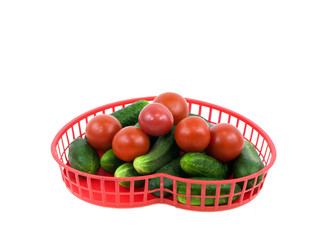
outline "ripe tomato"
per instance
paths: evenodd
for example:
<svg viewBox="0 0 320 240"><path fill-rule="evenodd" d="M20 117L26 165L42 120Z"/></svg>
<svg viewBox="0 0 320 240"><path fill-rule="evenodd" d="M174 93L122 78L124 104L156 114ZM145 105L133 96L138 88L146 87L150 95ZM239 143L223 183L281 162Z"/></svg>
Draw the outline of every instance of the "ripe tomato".
<svg viewBox="0 0 320 240"><path fill-rule="evenodd" d="M176 142L181 149L186 152L200 152L204 151L207 147L210 141L210 129L208 125L205 120L199 117L195 116L191 116L183 119L177 124L175 131L175 138Z"/></svg>
<svg viewBox="0 0 320 240"><path fill-rule="evenodd" d="M159 136L167 134L171 129L173 125L174 120L172 114L167 107L159 103L150 103L142 109L139 115L138 120L140 126L143 131L148 134L154 136Z"/></svg>
<svg viewBox="0 0 320 240"><path fill-rule="evenodd" d="M188 105L185 99L180 95L176 93L170 92L166 92L159 95L155 98L153 102L155 102L160 103L164 105L169 109L173 116L174 120L174 125L177 125L182 119L187 117L189 112L188 109Z"/></svg>
<svg viewBox="0 0 320 240"><path fill-rule="evenodd" d="M209 155L218 160L222 162L227 162L232 160L236 158L241 152L244 146L244 139L240 131L234 126L230 124L226 123L221 123L215 125L211 127L210 131L211 135L211 140L206 151L208 155Z"/></svg>
<svg viewBox="0 0 320 240"><path fill-rule="evenodd" d="M128 126L123 128L114 136L112 143L112 148L114 152L115 155L120 159L124 161L132 161L138 156L146 154L148 152L150 145L150 141L148 135L141 130L140 128L132 126Z"/></svg>
<svg viewBox="0 0 320 240"><path fill-rule="evenodd" d="M105 151L111 148L112 144L112 140L115 134L122 128L121 124L118 119L113 116L104 114L102 115L98 115L92 118L88 123L86 127L85 134L87 140L91 146L97 150Z"/></svg>

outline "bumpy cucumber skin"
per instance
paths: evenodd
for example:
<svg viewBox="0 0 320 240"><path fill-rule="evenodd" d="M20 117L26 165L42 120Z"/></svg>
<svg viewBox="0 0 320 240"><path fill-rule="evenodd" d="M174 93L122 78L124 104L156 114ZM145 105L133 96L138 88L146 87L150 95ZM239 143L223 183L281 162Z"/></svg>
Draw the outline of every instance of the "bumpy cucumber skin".
<svg viewBox="0 0 320 240"><path fill-rule="evenodd" d="M95 149L89 145L89 144L86 139L81 138L77 138L72 141L69 147L68 158L70 166L75 169L86 173L95 174L97 173L100 167L100 160L99 155Z"/></svg>
<svg viewBox="0 0 320 240"><path fill-rule="evenodd" d="M101 168L106 172L110 174L114 174L115 170L121 165L125 163L125 161L123 161L116 156L113 151L113 149L109 149L101 156L100 161Z"/></svg>
<svg viewBox="0 0 320 240"><path fill-rule="evenodd" d="M233 172L234 178L239 178L247 176L255 173L259 171L264 168L264 165L255 148L249 141L245 141L244 147L242 151L238 157L233 161ZM249 179L251 180L248 180L246 189L248 189L252 188L254 183L254 179ZM262 175L259 175L257 181L257 185L262 179Z"/></svg>
<svg viewBox="0 0 320 240"><path fill-rule="evenodd" d="M208 196L215 196L216 194L217 185L215 184L207 184L206 187L206 191L205 195ZM190 193L192 195L197 195L201 196L201 192L202 186L201 184L195 184L193 183L189 186L191 186ZM223 195L229 195L231 190L231 184L221 184L220 192L220 196ZM177 185L177 193L186 195L186 190L187 184L184 182L179 182L178 180ZM201 197L191 197L190 202L191 205L201 205ZM228 203L229 197L219 197L219 205L224 205ZM222 180L217 178L196 177L192 177L189 179L202 180ZM215 198L205 198L205 205L214 205L215 203ZM182 203L186 204L186 198L185 196L181 196L177 195L177 200ZM241 188L236 182L234 190L234 194L239 193L241 192ZM240 194L236 195L233 195L232 202L236 200L240 197Z"/></svg>
<svg viewBox="0 0 320 240"><path fill-rule="evenodd" d="M138 121L138 117L140 112L145 106L149 104L149 102L145 100L139 100L129 105L110 114L111 115L117 118L120 122L122 126L123 127L135 125Z"/></svg>
<svg viewBox="0 0 320 240"><path fill-rule="evenodd" d="M114 175L116 177L130 177L141 176L134 168L132 162L126 162L118 167L115 172ZM144 180L135 180L134 183L134 187L137 188L142 187L144 184ZM130 188L130 181L119 181L119 184L124 187L129 188Z"/></svg>
<svg viewBox="0 0 320 240"><path fill-rule="evenodd" d="M182 168L185 172L191 176L196 177L203 177L216 178L225 179L227 176L227 172L226 168L222 163L210 156L204 153L192 152L188 152L190 153L187 153L181 158L180 163Z"/></svg>
<svg viewBox="0 0 320 240"><path fill-rule="evenodd" d="M177 144L176 144L174 136L175 125L168 134L159 137L153 146L146 155L139 156L134 159L133 164L137 172L143 175L150 174L155 172L172 160L176 158L180 155L180 150Z"/></svg>
<svg viewBox="0 0 320 240"><path fill-rule="evenodd" d="M180 165L180 162L181 156L178 157L162 167L157 171L154 173L165 173L173 176L182 177L187 177L187 175L182 169ZM151 190L160 188L160 177L156 177L158 178L153 178L149 180L148 188ZM173 190L173 180L165 177L163 179L163 188L166 189ZM160 191L156 191L151 194L157 197L160 197ZM163 197L167 197L171 195L171 193L164 191L163 192Z"/></svg>
<svg viewBox="0 0 320 240"><path fill-rule="evenodd" d="M213 126L214 126L214 124L209 122L209 121L200 115L192 113L189 113L188 116L196 116L201 118L204 119L210 128Z"/></svg>

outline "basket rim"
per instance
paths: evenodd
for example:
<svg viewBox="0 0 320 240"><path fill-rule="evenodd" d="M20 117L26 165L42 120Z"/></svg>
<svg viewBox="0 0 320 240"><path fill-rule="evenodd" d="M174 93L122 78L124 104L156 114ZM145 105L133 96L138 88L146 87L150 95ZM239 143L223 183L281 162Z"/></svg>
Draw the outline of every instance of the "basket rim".
<svg viewBox="0 0 320 240"><path fill-rule="evenodd" d="M270 149L270 153L272 153L271 158L269 162L264 168L257 172L253 174L244 177L220 180L198 180L178 177L163 173L156 173L147 175L132 177L123 177L105 176L86 173L75 169L69 166L64 163L58 158L58 154L56 150L56 147L60 138L61 138L71 126L88 116L109 108L113 108L114 106L118 106L131 103L139 100L143 100L152 101L157 96L148 96L146 97L139 97L117 101L100 106L87 111L79 115L71 120L62 127L55 136L51 144L51 153L56 162L62 167L79 175L86 177L93 178L101 180L125 181L134 180L145 180L150 178L159 177L165 177L170 178L173 180L180 181L188 183L207 184L227 184L245 181L254 178L263 174L269 170L273 165L276 159L277 152L274 144L272 140L268 134L258 125L254 122L241 114L227 108L200 100L185 97L186 101L189 103L201 105L207 107L218 110L221 112L225 112L250 125L254 128L258 130L260 134L265 140L267 142Z"/></svg>

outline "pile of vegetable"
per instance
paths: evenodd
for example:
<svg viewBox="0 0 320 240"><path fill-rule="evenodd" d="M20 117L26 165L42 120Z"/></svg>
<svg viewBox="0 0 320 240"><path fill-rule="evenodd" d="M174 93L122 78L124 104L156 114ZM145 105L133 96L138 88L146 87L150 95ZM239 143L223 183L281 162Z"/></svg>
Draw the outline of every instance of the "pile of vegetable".
<svg viewBox="0 0 320 240"><path fill-rule="evenodd" d="M254 146L244 139L240 131L233 125L226 123L212 124L201 116L189 113L187 101L180 95L172 92L166 92L157 96L151 103L145 100L139 100L110 114L101 114L93 117L87 124L84 138L78 138L72 141L69 147L68 158L70 166L80 171L96 175L101 167L104 171L117 177L130 177L148 175L155 173L164 173L174 176L202 180L219 180L244 177L260 171L264 166ZM177 193L182 194L176 197L179 202L186 203L186 183L177 181ZM160 177L148 180L148 190L160 189ZM214 196L216 192L216 184L206 184L205 196ZM201 195L201 184L191 183L191 195ZM230 194L231 184L221 184L220 195ZM163 189L173 190L172 179L164 178L163 183ZM200 205L201 198L191 197L190 205ZM133 182L136 189L145 185L144 180L137 180ZM205 205L214 205L214 198L205 198ZM130 181L118 181L121 186L130 188ZM219 198L219 205L228 203L228 197ZM246 189L253 188L254 178L247 182ZM234 193L240 192L243 186L237 183L234 189ZM160 197L160 191L151 192L155 197ZM164 191L162 196L167 197L172 194ZM240 195L233 196L232 201L236 200ZM257 183L262 180L259 176Z"/></svg>

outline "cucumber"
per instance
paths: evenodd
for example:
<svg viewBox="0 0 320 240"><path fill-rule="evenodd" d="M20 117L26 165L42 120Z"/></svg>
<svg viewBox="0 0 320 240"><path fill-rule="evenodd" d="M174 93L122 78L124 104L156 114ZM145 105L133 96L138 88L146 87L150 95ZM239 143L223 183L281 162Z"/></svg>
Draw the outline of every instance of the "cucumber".
<svg viewBox="0 0 320 240"><path fill-rule="evenodd" d="M139 122L138 122L133 126L140 128L141 128L139 124Z"/></svg>
<svg viewBox="0 0 320 240"><path fill-rule="evenodd" d="M116 177L130 177L141 176L134 168L132 162L126 162L118 167L115 172L114 175ZM134 187L137 188L142 187L144 184L144 180L134 180ZM119 181L119 184L124 187L129 188L130 188L130 181Z"/></svg>
<svg viewBox="0 0 320 240"><path fill-rule="evenodd" d="M187 153L181 158L180 163L183 170L188 174L193 177L203 177L216 178L225 179L227 176L227 171L225 165L214 158L204 153L196 152L191 152Z"/></svg>
<svg viewBox="0 0 320 240"><path fill-rule="evenodd" d="M224 166L226 170L227 175L226 176L227 179L230 178L233 172L233 161L227 161L229 162L224 162L222 163Z"/></svg>
<svg viewBox="0 0 320 240"><path fill-rule="evenodd" d="M149 102L145 100L139 100L129 105L110 114L111 115L117 118L120 122L123 128L127 126L131 126L137 123L138 121L138 117L140 112L145 106L149 104Z"/></svg>
<svg viewBox="0 0 320 240"><path fill-rule="evenodd" d="M133 162L133 165L137 172L143 175L150 174L155 172L172 160L176 158L180 155L180 150L177 144L176 144L174 136L175 126L173 126L169 133L163 136L159 136L157 140L147 154L140 156L136 157Z"/></svg>
<svg viewBox="0 0 320 240"><path fill-rule="evenodd" d="M86 139L80 138L75 138L71 143L69 147L68 158L70 166L73 168L86 173L95 174L97 173L100 167L100 160L98 152L92 147L89 144Z"/></svg>
<svg viewBox="0 0 320 240"><path fill-rule="evenodd" d="M180 162L181 156L178 157L162 167L157 171L154 173L165 173L173 176L182 177L186 177L187 175L182 169L180 165ZM156 177L158 178L153 178L149 180L148 188L151 190L160 188L160 177ZM163 188L166 189L173 190L173 180L165 177L163 179ZM160 197L160 191L156 191L151 194L157 197ZM171 193L164 191L163 192L163 197L167 197L171 195Z"/></svg>
<svg viewBox="0 0 320 240"><path fill-rule="evenodd" d="M259 171L264 168L264 165L255 148L249 141L245 141L243 150L242 151L238 157L233 161L233 170L234 178L239 178L247 176L255 173ZM253 187L254 183L254 178L248 180L246 189L249 189ZM257 185L262 179L262 175L259 175L257 181Z"/></svg>
<svg viewBox="0 0 320 240"><path fill-rule="evenodd" d="M210 128L213 126L214 126L214 124L209 122L208 120L200 115L192 113L189 113L188 116L196 116L201 118L204 119Z"/></svg>
<svg viewBox="0 0 320 240"><path fill-rule="evenodd" d="M110 174L114 174L115 170L121 165L125 163L125 161L123 161L116 156L113 151L113 149L109 149L101 156L100 161L101 168L106 172Z"/></svg>
<svg viewBox="0 0 320 240"><path fill-rule="evenodd" d="M216 196L217 185L215 184L206 184L205 195L206 196ZM201 194L202 184L197 184L191 183L190 188L190 195L197 195L201 196ZM221 184L220 191L220 196L225 195L229 195L231 190L231 184ZM177 193L185 195L186 194L186 190L187 184L184 182L177 181ZM200 205L201 203L201 197L191 197L190 202L191 205ZM224 205L228 203L229 197L219 197L219 205ZM205 205L214 205L215 203L215 198L205 198ZM202 180L221 180L216 178L197 177L193 177L189 179ZM186 197L177 195L177 200L182 203L186 204ZM234 194L241 192L241 188L240 187L236 182L234 190ZM236 195L233 195L232 202L236 200L240 197L240 194Z"/></svg>

